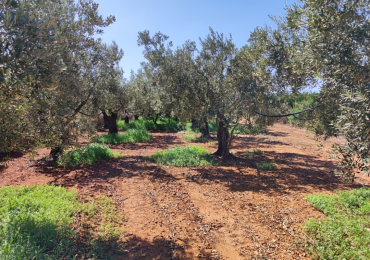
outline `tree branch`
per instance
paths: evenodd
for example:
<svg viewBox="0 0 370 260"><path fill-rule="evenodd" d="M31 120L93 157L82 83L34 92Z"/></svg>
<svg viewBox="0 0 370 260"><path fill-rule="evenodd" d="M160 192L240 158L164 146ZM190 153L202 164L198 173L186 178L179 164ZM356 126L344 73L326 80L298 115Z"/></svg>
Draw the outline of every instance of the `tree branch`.
<svg viewBox="0 0 370 260"><path fill-rule="evenodd" d="M321 106L322 105L317 105L317 106L310 108L305 109L297 112L287 114L279 115L269 115L265 114L255 111L254 112L259 115L267 117L287 117L293 115L300 114L304 112L313 110Z"/></svg>

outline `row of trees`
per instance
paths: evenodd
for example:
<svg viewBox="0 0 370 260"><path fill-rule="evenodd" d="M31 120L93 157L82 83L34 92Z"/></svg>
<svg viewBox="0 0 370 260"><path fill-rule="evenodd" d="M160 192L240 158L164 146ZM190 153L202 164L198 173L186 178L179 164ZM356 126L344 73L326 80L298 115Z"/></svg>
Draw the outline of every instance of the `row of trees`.
<svg viewBox="0 0 370 260"><path fill-rule="evenodd" d="M155 118L159 115L179 118L182 122L197 121L204 136L208 136L207 122L214 119L217 123L218 155L229 156L234 130L239 124L260 125L272 124L272 120L282 115L288 107L282 102L281 95L288 93L299 93L313 86L320 90L315 101L315 108L309 108L301 115L319 135L326 136L341 135L347 138L347 145L336 147L346 172L352 174L354 169L365 171L369 170L370 135L369 110L369 51L369 3L365 0L305 0L286 9L286 17L274 18L277 29L266 27L256 28L247 44L240 49L236 48L231 36L227 37L212 30L197 44L190 40L175 49L166 35L159 33L152 35L147 31L139 33L138 44L144 48L145 61L138 73L132 73L130 79L125 79L118 63L124 54L115 43L107 46L94 36L102 33L104 28L115 21L114 17L102 18L98 13L98 5L89 0L32 0L5 0L0 3L0 109L1 115L0 152L4 152L32 147L42 144L52 148L51 157L54 159L81 134L95 131L96 114L102 112L110 133L117 133L116 119L121 111L148 116Z"/></svg>

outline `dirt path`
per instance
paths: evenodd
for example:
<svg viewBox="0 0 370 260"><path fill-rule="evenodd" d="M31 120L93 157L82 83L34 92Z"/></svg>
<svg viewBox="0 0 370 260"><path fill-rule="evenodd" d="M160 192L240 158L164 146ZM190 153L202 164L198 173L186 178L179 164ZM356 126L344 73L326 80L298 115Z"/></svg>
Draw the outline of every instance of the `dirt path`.
<svg viewBox="0 0 370 260"><path fill-rule="evenodd" d="M333 175L334 164L328 159L327 152L334 140L325 141L323 148L319 150L313 135L299 129L276 125L265 135L237 137L231 151L237 157L233 161L221 163L218 167L177 168L157 165L144 160L143 156L178 145L187 145L181 133L153 133L153 139L149 143L116 145L110 147L128 156L121 158L102 161L89 166L58 170L29 161L26 156L13 158L10 167L0 172L0 185L8 185L50 183L77 188L80 194L94 196L104 194L115 199L124 213L126 221L127 242L121 259L273 259L310 259L299 246L299 242L303 235L299 227L309 218L323 215L305 202L304 197L308 194L316 192L331 192L336 189L348 189L352 187L344 184ZM257 171L254 166L256 161L273 162L278 166L277 172ZM260 149L264 151L263 155L247 157L245 150ZM197 144L204 146L212 152L216 150L216 145ZM41 149L39 158L48 151ZM367 182L366 178L360 181Z"/></svg>

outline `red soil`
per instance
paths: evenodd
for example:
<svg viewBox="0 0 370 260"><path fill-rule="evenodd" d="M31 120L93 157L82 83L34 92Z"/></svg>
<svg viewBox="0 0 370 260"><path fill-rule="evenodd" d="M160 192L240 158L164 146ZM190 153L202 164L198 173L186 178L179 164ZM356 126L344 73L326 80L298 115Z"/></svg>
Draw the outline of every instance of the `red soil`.
<svg viewBox="0 0 370 260"><path fill-rule="evenodd" d="M153 139L148 143L111 145L112 149L125 155L124 158L105 160L90 165L65 169L48 167L41 159L48 154L48 149L41 149L33 161L27 156L15 156L10 162L7 168L0 169L0 185L43 184L49 183L76 188L81 196L96 196L103 194L116 200L124 214L126 223L125 249L122 253L121 259L286 259L311 259L299 245L304 235L300 228L309 217L319 217L323 215L303 200L306 195L317 192L331 193L338 189L348 189L358 186L362 183L369 184L369 178L358 178L355 184L347 185L333 174L335 166L326 153L334 141L340 143L340 139L331 139L323 143L323 148L319 149L313 135L303 130L281 125L276 125L270 128L268 134L253 136L237 136L231 150L235 157L215 167L201 167L181 168L162 166L146 161L141 157L150 155L157 151L180 145L188 145L181 133L153 133ZM279 169L275 171L257 171L254 166L256 161L274 162ZM245 155L245 150L260 149L264 151L264 155L256 155L251 158ZM204 146L212 152L216 151L216 145L198 144Z"/></svg>

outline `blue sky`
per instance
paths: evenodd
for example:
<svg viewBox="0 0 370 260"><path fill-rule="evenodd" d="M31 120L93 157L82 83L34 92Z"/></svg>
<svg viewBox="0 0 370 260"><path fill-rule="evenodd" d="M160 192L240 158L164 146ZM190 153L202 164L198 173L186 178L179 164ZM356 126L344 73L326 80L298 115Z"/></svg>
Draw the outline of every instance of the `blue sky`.
<svg viewBox="0 0 370 260"><path fill-rule="evenodd" d="M257 26L270 25L275 25L268 15L279 16L286 14L284 9L286 4L290 5L299 1L291 0L202 0L96 0L94 1L99 4L99 13L104 16L113 15L116 17L116 22L105 29L104 35L99 36L107 43L116 42L124 52L124 56L120 64L125 72L125 76L129 77L131 69L136 72L140 67L140 62L144 60L142 53L143 49L137 45L137 36L139 31L149 30L152 34L159 31L169 36L175 47L181 45L187 40L198 41L199 37L203 38L209 33L209 27L216 31L227 35L231 34L238 49L246 44L250 34Z"/></svg>

